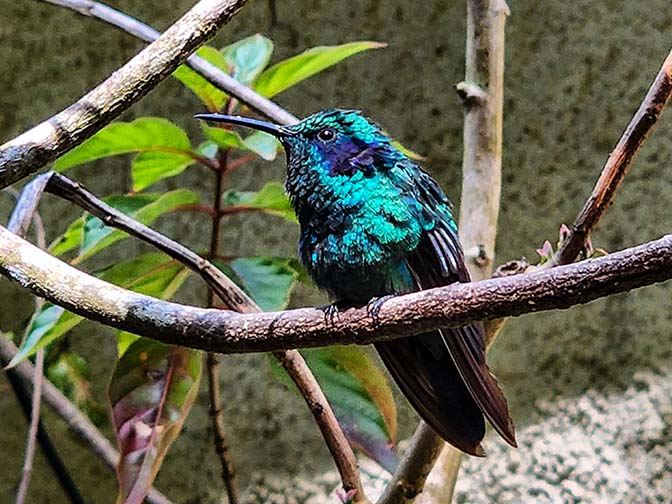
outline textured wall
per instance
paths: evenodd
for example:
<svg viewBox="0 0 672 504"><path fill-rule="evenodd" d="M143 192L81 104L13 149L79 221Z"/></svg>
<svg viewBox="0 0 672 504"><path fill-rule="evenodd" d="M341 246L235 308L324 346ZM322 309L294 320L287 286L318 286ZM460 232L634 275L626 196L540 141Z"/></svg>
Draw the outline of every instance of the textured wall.
<svg viewBox="0 0 672 504"><path fill-rule="evenodd" d="M502 211L498 239L499 261L528 256L547 238L553 241L560 223L570 223L590 190L609 151L632 114L669 48L672 13L667 0L636 2L621 0L558 2L550 0L512 0L507 34ZM328 106L361 107L406 144L429 157L427 165L455 201L459 198L462 108L451 87L463 75L464 3L444 0L413 2L370 0L343 2L286 0L278 3L279 24L271 28L266 2L251 2L217 38L217 46L259 31L275 40L279 58L309 47L366 38L390 42L388 49L361 55L279 97L279 102L300 116ZM539 399L578 395L587 388L623 388L636 371L669 362L670 286L658 286L565 311L526 316L509 323L492 353L492 364L508 394L517 423L525 424ZM121 32L40 2L0 0L0 137L6 139L66 106L134 54L142 46ZM225 358L222 373L225 413L234 458L244 485L254 473L293 474L330 468L330 461L302 401L272 378L263 355ZM638 159L619 196L594 237L596 245L613 251L670 232L668 212L672 204L672 175L670 171L672 120L668 114ZM203 396L170 454L157 483L179 502L206 502L219 492L218 465L209 443L206 402ZM227 223L224 243L227 253L294 253L295 230L282 228L269 219L237 218ZM24 443L25 426L3 376L0 380L3 460L0 473L0 497L14 492ZM94 502L111 502L114 486L110 473L68 434L58 439L87 496ZM166 82L124 116L161 115L197 131L190 116L200 105L175 82ZM84 324L71 343L95 362L96 393L102 394L112 365L113 344L108 332L93 324ZM123 190L129 180L125 163L110 161L71 172L99 194ZM163 28L190 6L189 0L146 2L126 0L108 3ZM2 329L13 329L26 314L27 298L3 280L0 284ZM199 225L181 216L160 221L159 228L195 248L205 247L205 235ZM230 184L240 188L255 188L264 180L282 179L283 163L261 164L237 174ZM49 470L39 458L32 501L37 502L60 501ZM66 204L48 198L47 220L53 237L74 213ZM167 182L164 187L188 186L211 193L198 170ZM304 289L295 302L316 302L317 293ZM196 302L203 296L196 281L186 299ZM65 426L46 416L54 435L65 432ZM114 249L118 257L126 257L137 250L135 246ZM405 429L413 417L404 409ZM8 202L3 197L0 208L5 216Z"/></svg>

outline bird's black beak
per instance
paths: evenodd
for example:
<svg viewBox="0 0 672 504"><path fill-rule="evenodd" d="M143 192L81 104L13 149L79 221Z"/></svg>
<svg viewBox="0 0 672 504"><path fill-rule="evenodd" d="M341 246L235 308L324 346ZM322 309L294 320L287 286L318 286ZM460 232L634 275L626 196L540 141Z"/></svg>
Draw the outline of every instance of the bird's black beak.
<svg viewBox="0 0 672 504"><path fill-rule="evenodd" d="M263 121L247 117L229 115L213 113L194 114L193 118L214 122L226 123L244 126L270 134L281 140L287 137L295 135L293 131L286 127Z"/></svg>

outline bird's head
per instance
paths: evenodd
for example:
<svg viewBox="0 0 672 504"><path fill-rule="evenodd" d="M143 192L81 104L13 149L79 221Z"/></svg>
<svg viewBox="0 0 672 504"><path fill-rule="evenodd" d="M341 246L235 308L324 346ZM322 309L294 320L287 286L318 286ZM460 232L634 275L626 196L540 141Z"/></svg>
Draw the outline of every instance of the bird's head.
<svg viewBox="0 0 672 504"><path fill-rule="evenodd" d="M396 162L405 157L400 151L393 146L389 137L376 125L358 111L353 110L329 109L314 114L293 125L282 126L246 117L217 114L198 114L194 117L205 120L245 126L274 135L283 145L287 154L288 164L288 177L307 175L317 170L322 174L332 176L344 175L349 176L361 171L365 177L371 177L381 170L392 167Z"/></svg>

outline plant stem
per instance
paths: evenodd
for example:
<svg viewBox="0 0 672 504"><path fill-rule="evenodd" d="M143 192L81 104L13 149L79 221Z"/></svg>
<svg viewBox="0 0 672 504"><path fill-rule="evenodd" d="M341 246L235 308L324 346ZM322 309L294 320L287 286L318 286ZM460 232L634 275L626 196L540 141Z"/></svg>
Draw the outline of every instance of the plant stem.
<svg viewBox="0 0 672 504"><path fill-rule="evenodd" d="M221 476L226 488L229 504L238 504L239 500L238 488L234 466L229 453L229 447L224 427L219 378L219 356L212 352L207 352L207 370L209 391L210 413L213 430L215 451L220 461L221 467ZM214 173L215 177L213 203L211 210L211 238L209 250L209 256L214 257L220 255L221 223L222 217L221 209L223 192L225 187L224 176L227 167L230 149L223 149L219 151L218 168ZM207 295L207 307L214 307L215 292L209 287Z"/></svg>

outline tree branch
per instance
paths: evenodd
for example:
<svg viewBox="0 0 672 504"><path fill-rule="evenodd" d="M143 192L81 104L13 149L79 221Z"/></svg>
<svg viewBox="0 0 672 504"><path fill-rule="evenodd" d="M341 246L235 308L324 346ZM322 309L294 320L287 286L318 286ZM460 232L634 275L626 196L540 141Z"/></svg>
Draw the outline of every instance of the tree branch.
<svg viewBox="0 0 672 504"><path fill-rule="evenodd" d="M298 118L268 99L258 94L248 87L243 85L233 78L202 58L194 55L186 59L186 64L212 84L221 89L261 114L281 124L292 124L298 122ZM87 0L39 0L73 10L85 16L92 17L116 27L146 42L152 42L160 36L160 32L148 25L126 14L99 2Z"/></svg>
<svg viewBox="0 0 672 504"><path fill-rule="evenodd" d="M312 308L246 314L181 305L129 291L84 273L39 249L0 226L0 272L39 295L77 314L110 326L167 343L223 353L243 353L340 344L366 344L435 330L442 327L459 326L475 321L569 307L613 294L664 281L672 277L672 235L606 256L539 272L442 287L395 297L383 303L375 318L371 317L367 307L345 310L332 320L326 320L321 310Z"/></svg>
<svg viewBox="0 0 672 504"><path fill-rule="evenodd" d="M33 173L68 150L81 143L110 122L151 90L201 44L208 39L239 10L245 0L201 0L159 38L114 73L102 83L66 109L10 141L0 147L0 187L4 187Z"/></svg>
<svg viewBox="0 0 672 504"><path fill-rule="evenodd" d="M119 454L110 442L105 438L91 421L59 390L49 380L44 380L42 384L42 394L45 401L67 424L69 428L87 442L92 449L105 463L112 471L116 470ZM29 361L23 360L14 367L6 370L11 372L24 383L30 383L34 374L34 367ZM2 334L0 334L0 360L9 363L17 353L17 347ZM167 498L156 489L152 488L149 493L147 499L152 504L173 504Z"/></svg>
<svg viewBox="0 0 672 504"><path fill-rule="evenodd" d="M161 250L199 274L207 284L225 303L230 310L249 314L261 312L257 304L216 267L184 246L139 223L101 201L77 183L58 173L52 173L45 190L71 201L99 218L108 225L121 229ZM276 347L274 355L285 368L309 406L322 433L329 432L325 436L325 440L331 453L335 454L334 459L346 491L356 490L354 502L367 502L362 488L355 456L350 445L342 431L331 408L312 373L299 353L294 350L281 351ZM312 404L318 404L320 408L313 408Z"/></svg>
<svg viewBox="0 0 672 504"><path fill-rule="evenodd" d="M639 108L629 123L607 161L592 193L574 222L570 235L564 242L551 261L545 264L544 267L567 264L575 260L584 246L587 239L608 207L612 204L616 193L634 158L655 126L672 94L672 50L667 56Z"/></svg>

